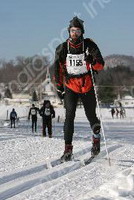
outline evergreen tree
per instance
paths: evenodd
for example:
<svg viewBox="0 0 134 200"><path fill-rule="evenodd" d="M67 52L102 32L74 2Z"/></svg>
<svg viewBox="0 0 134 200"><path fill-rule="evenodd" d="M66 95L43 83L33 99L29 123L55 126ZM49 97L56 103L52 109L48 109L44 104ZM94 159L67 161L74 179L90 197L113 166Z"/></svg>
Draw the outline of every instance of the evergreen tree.
<svg viewBox="0 0 134 200"><path fill-rule="evenodd" d="M106 87L108 86L102 86L104 87L100 87L98 91L99 99L99 101L100 99L102 103L107 103L105 104L109 103L107 104L112 103L113 103L115 98L116 98L117 95L116 95L114 91L114 87L110 86Z"/></svg>
<svg viewBox="0 0 134 200"><path fill-rule="evenodd" d="M36 91L34 89L32 96L32 101L38 101L38 99Z"/></svg>
<svg viewBox="0 0 134 200"><path fill-rule="evenodd" d="M4 96L7 98L13 99L12 98L12 94L9 88L6 88Z"/></svg>

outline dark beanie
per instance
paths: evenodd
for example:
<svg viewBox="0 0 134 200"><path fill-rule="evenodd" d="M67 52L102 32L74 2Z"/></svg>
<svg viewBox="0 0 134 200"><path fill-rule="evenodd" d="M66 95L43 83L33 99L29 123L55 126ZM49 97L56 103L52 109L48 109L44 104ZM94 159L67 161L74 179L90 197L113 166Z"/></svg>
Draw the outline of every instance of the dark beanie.
<svg viewBox="0 0 134 200"><path fill-rule="evenodd" d="M44 104L43 102L44 106L48 103L50 104L50 101L48 100L44 100Z"/></svg>
<svg viewBox="0 0 134 200"><path fill-rule="evenodd" d="M68 29L69 32L70 30L70 28L73 27L77 27L81 29L83 34L84 34L84 28L83 23L84 21L80 19L79 19L77 16L73 18L70 22Z"/></svg>

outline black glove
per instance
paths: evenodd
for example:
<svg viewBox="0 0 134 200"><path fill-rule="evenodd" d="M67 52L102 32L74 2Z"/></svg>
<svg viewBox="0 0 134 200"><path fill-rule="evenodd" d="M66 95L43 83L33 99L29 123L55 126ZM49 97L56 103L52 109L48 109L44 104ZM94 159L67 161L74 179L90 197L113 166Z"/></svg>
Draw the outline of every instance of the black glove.
<svg viewBox="0 0 134 200"><path fill-rule="evenodd" d="M86 55L85 56L85 61L91 64L93 63L93 56L90 54Z"/></svg>
<svg viewBox="0 0 134 200"><path fill-rule="evenodd" d="M94 76L94 74L98 74L98 71L93 69L93 65L97 64L96 63L96 60L94 60L92 55L90 54L85 54L85 61L91 64L91 66L93 74ZM91 73L90 69L89 71L89 75Z"/></svg>
<svg viewBox="0 0 134 200"><path fill-rule="evenodd" d="M96 60L94 59L92 54L90 53L89 52L89 48L87 47L85 54L85 61L91 64L91 65L95 65L96 64Z"/></svg>
<svg viewBox="0 0 134 200"><path fill-rule="evenodd" d="M98 71L93 69L93 74L96 75L98 74Z"/></svg>
<svg viewBox="0 0 134 200"><path fill-rule="evenodd" d="M58 86L57 89L57 93L58 97L62 100L64 99L65 92L63 87L62 86Z"/></svg>

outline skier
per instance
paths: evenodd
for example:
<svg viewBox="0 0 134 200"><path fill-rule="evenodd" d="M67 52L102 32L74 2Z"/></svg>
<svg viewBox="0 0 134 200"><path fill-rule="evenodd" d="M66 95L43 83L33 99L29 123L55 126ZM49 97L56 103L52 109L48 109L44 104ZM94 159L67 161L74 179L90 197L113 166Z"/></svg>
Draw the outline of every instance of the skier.
<svg viewBox="0 0 134 200"><path fill-rule="evenodd" d="M52 138L52 118L55 118L55 113L54 109L49 100L44 100L44 103L42 107L39 112L42 118L43 128L42 133L44 138L45 136L46 138L46 126L48 129L48 134L49 138Z"/></svg>
<svg viewBox="0 0 134 200"><path fill-rule="evenodd" d="M114 108L111 108L111 112L112 118L114 118L115 110Z"/></svg>
<svg viewBox="0 0 134 200"><path fill-rule="evenodd" d="M10 114L11 128L12 128L13 124L15 129L15 122L17 118L17 114L14 108L13 108Z"/></svg>
<svg viewBox="0 0 134 200"><path fill-rule="evenodd" d="M127 117L126 116L125 109L122 107L121 106L119 113L120 111L120 119L123 118Z"/></svg>
<svg viewBox="0 0 134 200"><path fill-rule="evenodd" d="M30 120L30 116L31 116L32 122L32 132L35 132L33 131L37 132L37 115L39 111L39 108L35 107L35 106L33 103L32 106L29 111L28 118L28 120Z"/></svg>
<svg viewBox="0 0 134 200"><path fill-rule="evenodd" d="M61 162L71 160L72 156L72 152L73 148L72 141L74 130L74 122L75 114L78 98L81 98L85 111L86 116L90 123L90 125L93 131L92 141L93 145L91 151L91 155L97 155L100 151L100 128L101 130L100 121L96 115L95 108L96 110L96 100L92 81L91 70L91 66L94 73L102 70L104 65L104 61L101 54L99 49L93 40L89 39L90 38L85 39L83 38L84 30L83 21L77 17L74 17L70 22L68 30L69 34L69 38L65 42L61 44L56 48L54 65L55 69L55 80L57 89L57 93L60 98L65 100L64 101L66 112L64 127L64 131L65 149L62 157L61 158Z"/></svg>
<svg viewBox="0 0 134 200"><path fill-rule="evenodd" d="M117 119L120 112L117 107L116 110L116 115Z"/></svg>

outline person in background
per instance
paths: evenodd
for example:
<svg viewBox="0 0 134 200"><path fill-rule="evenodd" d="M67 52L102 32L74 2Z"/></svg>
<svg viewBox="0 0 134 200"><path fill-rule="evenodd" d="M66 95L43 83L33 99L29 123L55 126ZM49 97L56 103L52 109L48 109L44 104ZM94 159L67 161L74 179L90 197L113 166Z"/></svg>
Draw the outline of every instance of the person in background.
<svg viewBox="0 0 134 200"><path fill-rule="evenodd" d="M120 119L123 118L127 117L126 116L125 110L122 106L120 109Z"/></svg>
<svg viewBox="0 0 134 200"><path fill-rule="evenodd" d="M113 119L115 114L115 109L113 108L111 108L111 113Z"/></svg>
<svg viewBox="0 0 134 200"><path fill-rule="evenodd" d="M119 108L116 108L116 116L118 119L120 112L118 109Z"/></svg>
<svg viewBox="0 0 134 200"><path fill-rule="evenodd" d="M13 108L10 114L11 127L11 129L13 125L14 127L15 129L15 122L17 118L17 114L14 108Z"/></svg>
<svg viewBox="0 0 134 200"><path fill-rule="evenodd" d="M44 100L43 106L41 108L39 112L41 117L42 117L42 121L43 127L42 133L43 137L46 137L46 127L48 130L48 134L49 138L52 138L52 118L55 118L55 113L54 109L49 100Z"/></svg>
<svg viewBox="0 0 134 200"><path fill-rule="evenodd" d="M37 115L39 111L39 108L35 107L35 106L33 103L32 106L29 111L28 118L29 121L31 116L32 124L32 132L35 132L33 131L37 132Z"/></svg>

